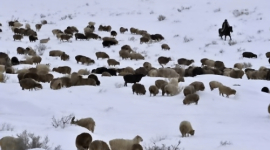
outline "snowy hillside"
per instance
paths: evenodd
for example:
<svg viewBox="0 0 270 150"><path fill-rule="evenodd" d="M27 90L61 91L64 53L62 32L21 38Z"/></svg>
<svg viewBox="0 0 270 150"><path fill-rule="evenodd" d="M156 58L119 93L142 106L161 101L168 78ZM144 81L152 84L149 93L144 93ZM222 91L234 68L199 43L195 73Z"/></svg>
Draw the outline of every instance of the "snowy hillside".
<svg viewBox="0 0 270 150"><path fill-rule="evenodd" d="M265 53L269 51L270 41L270 8L269 0L260 0L256 1L248 0L166 0L98 0L94 1L82 0L48 0L44 1L30 0L11 0L1 2L0 17L1 28L0 37L0 51L6 53L11 57L15 56L20 60L24 60L26 56L17 54L17 47L36 47L41 39L50 37L50 41L45 44L47 48L42 56L42 64L51 64L50 68L61 66L70 66L73 72L86 68L90 70L103 66L108 67L107 59L96 59L95 53L99 51L106 52L112 58L121 63L115 68L123 68L129 66L135 69L142 67L144 62L149 61L155 69L161 67L157 60L160 55L173 58L165 67L174 67L179 58L195 59L194 66L201 66L201 59L206 58L223 61L226 67L233 68L234 63L250 63L252 68L257 70L262 66L270 68ZM83 132L89 132L95 140L102 140L108 143L110 139L120 138L131 139L139 134L143 139L142 146L152 146L154 140L157 145L165 144L169 146L174 145L180 140L179 148L187 150L268 150L270 139L270 118L267 109L270 102L270 95L260 91L263 86L270 87L269 81L263 80L248 80L246 75L239 79L216 75L201 75L194 77L185 77L185 82L180 82L179 86L184 87L195 81L202 81L206 87L204 91L197 92L200 97L198 105L183 105L184 93L174 96L161 96L161 90L157 96L151 98L148 90L149 86L154 85L157 79L165 78L144 76L140 82L147 90L146 95L132 95L131 83L124 87L123 76L102 77L97 73L101 86L79 86L52 90L49 83L41 83L44 89L35 91L22 90L18 82L17 74L6 74L9 78L6 83L0 83L0 139L5 136L15 136L25 130L43 137L48 136L51 144L61 146L63 150L76 150L75 141L76 136ZM77 40L73 37L70 42L61 42L53 35L52 30L57 29L65 30L67 26L76 26L81 34L90 21L96 22L95 33L102 37L109 36L111 32L97 31L99 25L110 25L118 34L116 38L120 44L103 49L102 40ZM13 33L7 22L16 19L24 24L29 23L35 31L35 24L47 19L48 24L42 26L41 30L37 32L39 40L35 42L30 42L26 36L20 41L13 41ZM76 119L90 117L96 121L96 127L94 133L90 132L86 129L75 125L69 125L63 129L52 127L52 117L60 118L74 113ZM164 36L165 40L149 44L140 44L140 35L133 35L129 31L122 34L118 33L120 27L128 28L133 27L147 31L151 34L159 33ZM236 95L232 95L228 98L219 96L218 89L211 91L208 84L211 80L216 80L236 90ZM118 52L124 44L130 45L132 49L144 55L146 60L122 60ZM221 40L217 33L225 18L233 28L231 44L227 36L227 41ZM182 138L179 128L180 122L184 120L190 121L195 131L195 135L187 138ZM95 60L95 64L89 66L78 64L75 59L75 55L85 55ZM70 55L70 61L63 61L59 58L49 56L49 50L61 50ZM259 57L250 59L241 57L244 51L256 53ZM1 125L6 123L14 127L13 131L1 130ZM15 70L35 66L35 65L20 65L14 66ZM170 45L170 51L165 51L160 48L163 43ZM55 78L65 76L55 72L51 72ZM158 21L159 14L167 17L162 21Z"/></svg>

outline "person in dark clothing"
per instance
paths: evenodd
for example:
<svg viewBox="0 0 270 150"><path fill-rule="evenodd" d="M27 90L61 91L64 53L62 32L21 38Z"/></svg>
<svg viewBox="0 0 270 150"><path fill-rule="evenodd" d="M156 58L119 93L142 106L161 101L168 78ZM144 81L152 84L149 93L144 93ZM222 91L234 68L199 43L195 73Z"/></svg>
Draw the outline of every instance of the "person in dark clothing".
<svg viewBox="0 0 270 150"><path fill-rule="evenodd" d="M221 29L222 33L225 29L229 27L229 23L228 23L227 19L225 19L222 25L222 31Z"/></svg>

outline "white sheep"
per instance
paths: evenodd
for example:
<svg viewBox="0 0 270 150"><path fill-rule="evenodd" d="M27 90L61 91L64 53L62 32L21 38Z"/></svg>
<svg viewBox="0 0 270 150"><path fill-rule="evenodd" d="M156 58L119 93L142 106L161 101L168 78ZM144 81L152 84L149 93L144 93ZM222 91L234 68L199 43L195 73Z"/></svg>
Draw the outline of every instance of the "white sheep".
<svg viewBox="0 0 270 150"><path fill-rule="evenodd" d="M93 133L95 128L95 122L92 118L88 117L90 118L83 118L79 120L74 121L75 119L75 117L73 117L71 121L71 124L75 124L79 126L83 127L87 129Z"/></svg>
<svg viewBox="0 0 270 150"><path fill-rule="evenodd" d="M114 139L109 141L109 144L111 148L111 150L131 150L133 145L134 144L138 144L144 140L138 135L136 136L131 140L129 139Z"/></svg>
<svg viewBox="0 0 270 150"><path fill-rule="evenodd" d="M86 69L80 69L79 71L78 69L78 74L81 75L89 75L90 73L90 71Z"/></svg>
<svg viewBox="0 0 270 150"><path fill-rule="evenodd" d="M6 136L0 139L0 144L1 150L19 150L23 148L21 147L19 147L20 142L18 138L15 138L10 136Z"/></svg>
<svg viewBox="0 0 270 150"><path fill-rule="evenodd" d="M158 74L158 70L156 69L152 69L148 72L148 76L151 77L157 77Z"/></svg>
<svg viewBox="0 0 270 150"><path fill-rule="evenodd" d="M18 28L24 25L18 22L14 22L14 26L12 27L17 28Z"/></svg>
<svg viewBox="0 0 270 150"><path fill-rule="evenodd" d="M223 85L223 84L217 81L210 81L209 84L211 91L215 89L216 88L218 88Z"/></svg>
<svg viewBox="0 0 270 150"><path fill-rule="evenodd" d="M50 40L49 36L47 39L42 39L41 38L40 43L46 43Z"/></svg>
<svg viewBox="0 0 270 150"><path fill-rule="evenodd" d="M182 121L180 124L179 129L182 135L182 137L183 137L189 136L189 134L192 135L196 134L195 133L195 131L192 127L190 122L188 121Z"/></svg>
<svg viewBox="0 0 270 150"><path fill-rule="evenodd" d="M158 70L158 75L159 77L172 78L179 78L179 75L174 69L170 68L161 68L159 69Z"/></svg>
<svg viewBox="0 0 270 150"><path fill-rule="evenodd" d="M31 29L31 27L29 23L26 23L25 26L26 29Z"/></svg>
<svg viewBox="0 0 270 150"><path fill-rule="evenodd" d="M183 89L184 88L181 88L177 86L176 86L173 84L167 84L162 90L162 95L164 95L166 93L168 95L174 96L180 93Z"/></svg>

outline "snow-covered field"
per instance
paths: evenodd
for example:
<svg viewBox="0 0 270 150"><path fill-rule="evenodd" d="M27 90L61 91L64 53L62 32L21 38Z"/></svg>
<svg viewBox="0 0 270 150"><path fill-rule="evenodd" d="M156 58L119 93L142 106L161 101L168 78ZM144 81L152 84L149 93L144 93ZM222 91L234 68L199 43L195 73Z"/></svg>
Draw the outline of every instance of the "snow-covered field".
<svg viewBox="0 0 270 150"><path fill-rule="evenodd" d="M36 24L45 18L50 24L44 25L38 33L38 38L42 39L50 37L50 41L46 44L47 48L42 58L42 64L51 63L51 68L66 65L71 67L73 72L86 68L91 70L103 66L108 67L106 59L96 60L95 52L102 51L108 53L110 57L120 61L120 68L130 66L138 69L146 60L157 68L161 67L156 60L160 56L172 57L172 61L168 63L165 67L173 67L179 58L195 59L194 65L201 66L200 59L205 58L223 61L226 67L231 67L238 62L252 63L252 68L257 69L261 66L269 67L268 59L264 56L270 47L269 25L270 3L266 0L191 0L187 1L181 0L113 0L100 0L96 1L80 0L48 0L44 1L30 0L25 1L17 0L1 1L0 18L1 27L3 31L0 35L0 51L23 60L25 56L16 54L17 47L35 47L40 42L30 43L27 36L21 41L13 41L12 32L7 22L16 18L23 23L29 23L34 30ZM145 77L139 82L147 88L147 94L142 96L132 95L131 84L123 88L124 81L122 76L110 77L102 77L98 74L101 86L82 86L51 90L48 83L42 83L44 89L35 91L21 90L16 74L8 74L9 80L5 83L0 83L0 129L2 124L7 123L14 127L14 131L0 131L0 138L7 136L15 136L25 130L44 137L48 135L51 144L60 145L63 150L76 150L75 141L76 136L83 132L89 132L95 140L104 140L107 144L109 140L116 138L124 138L131 139L139 134L143 139L142 146L152 145L154 140L158 144L175 145L180 140L180 148L187 150L214 150L218 149L235 150L268 150L270 139L270 119L267 109L270 102L269 94L260 92L263 86L269 86L269 81L259 80L248 80L244 74L243 79L235 79L227 77L214 75L202 75L194 77L185 77L185 82L181 82L179 86L185 86L194 81L202 81L206 87L205 91L198 92L200 99L198 105L183 105L184 93L172 97L168 96L161 96L161 92L155 97L149 97L148 87L154 84L155 80L164 78ZM52 29L64 29L68 26L76 26L82 34L89 21L96 22L96 31L101 37L110 36L110 33L97 31L99 25L111 25L113 30L118 31L117 39L119 44L110 48L103 48L101 40L77 41L73 37L72 42L61 42L51 33ZM73 113L77 118L92 117L96 123L95 133L91 133L86 129L71 124L64 129L52 127L52 117L60 118ZM149 44L140 44L139 40L141 36L128 33L120 34L118 29L122 26L128 28L133 27L145 30L152 34L159 33L165 37L165 41ZM118 52L125 43L129 45L138 52L143 53L147 58L143 61L121 60ZM236 89L237 93L228 98L220 96L217 89L211 91L208 83L213 80L220 81L225 85ZM237 44L231 45L218 37L218 30L226 18L233 27L232 40ZM184 120L190 121L195 131L195 135L187 138L182 138L179 129L179 123ZM49 56L49 50L62 50L70 55L70 61L64 61ZM87 66L76 63L74 57L79 54L88 56L97 62L93 65ZM241 55L243 50L252 52L258 55L257 59L243 59ZM164 42L171 47L170 51L161 50L161 46ZM167 19L158 22L158 15L164 15ZM32 65L19 65L14 67L20 69ZM60 77L64 75L53 72L54 77ZM184 43L184 38L192 40ZM238 17L235 10L239 10L240 14ZM130 42L131 37L136 39ZM241 86L232 86L237 83ZM230 144L221 144L221 142Z"/></svg>

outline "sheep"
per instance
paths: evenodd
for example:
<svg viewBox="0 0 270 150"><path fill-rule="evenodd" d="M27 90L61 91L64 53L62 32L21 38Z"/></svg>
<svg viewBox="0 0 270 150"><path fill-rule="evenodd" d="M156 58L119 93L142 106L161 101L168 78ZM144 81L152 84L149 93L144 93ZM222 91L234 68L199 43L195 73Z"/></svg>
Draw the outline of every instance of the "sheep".
<svg viewBox="0 0 270 150"><path fill-rule="evenodd" d="M36 31L40 31L40 30L42 26L42 24L37 24L35 25Z"/></svg>
<svg viewBox="0 0 270 150"><path fill-rule="evenodd" d="M20 35L14 34L16 35L13 35L14 42L16 40L20 40L20 42L23 37L24 36Z"/></svg>
<svg viewBox="0 0 270 150"><path fill-rule="evenodd" d="M19 81L19 82L22 89L22 90L27 89L29 89L29 91L33 89L37 90L35 89L38 88L42 89L42 85L38 83L34 80L30 78L26 78Z"/></svg>
<svg viewBox="0 0 270 150"><path fill-rule="evenodd" d="M46 75L50 70L49 66L50 68L49 64L38 64L36 67L37 71L37 73L42 72L44 72Z"/></svg>
<svg viewBox="0 0 270 150"><path fill-rule="evenodd" d="M0 83L3 83L5 79L5 77L3 73L1 71L0 74Z"/></svg>
<svg viewBox="0 0 270 150"><path fill-rule="evenodd" d="M36 73L30 72L26 73L25 73L22 79L29 78L34 79L32 80L38 81L39 77L40 76Z"/></svg>
<svg viewBox="0 0 270 150"><path fill-rule="evenodd" d="M89 75L90 73L90 71L86 69L80 69L79 71L78 69L78 74L81 75Z"/></svg>
<svg viewBox="0 0 270 150"><path fill-rule="evenodd" d="M56 69L56 67L51 70L53 71L64 74L70 74L71 72L71 68L68 66L62 66L58 67Z"/></svg>
<svg viewBox="0 0 270 150"><path fill-rule="evenodd" d="M148 72L152 67L152 66L150 62L145 62L144 61L143 66Z"/></svg>
<svg viewBox="0 0 270 150"><path fill-rule="evenodd" d="M131 34L136 34L138 30L138 29L131 27L130 30Z"/></svg>
<svg viewBox="0 0 270 150"><path fill-rule="evenodd" d="M194 86L196 92L197 91L204 91L205 87L203 83L204 82L197 81L195 81L190 84L190 85Z"/></svg>
<svg viewBox="0 0 270 150"><path fill-rule="evenodd" d="M243 58L257 58L257 55L251 52L243 52L242 55Z"/></svg>
<svg viewBox="0 0 270 150"><path fill-rule="evenodd" d="M142 54L136 53L132 53L129 55L131 60L135 59L136 60L144 60L145 59L144 56L140 55Z"/></svg>
<svg viewBox="0 0 270 150"><path fill-rule="evenodd" d="M175 84L170 84L170 83L166 85L165 85L163 89L162 87L162 97L166 92L167 95L174 96L178 94L183 90L181 89L177 86L173 85Z"/></svg>
<svg viewBox="0 0 270 150"><path fill-rule="evenodd" d="M164 40L164 37L160 34L152 34L154 35L150 35L151 39L154 41L159 41Z"/></svg>
<svg viewBox="0 0 270 150"><path fill-rule="evenodd" d="M229 76L233 78L237 78L235 79L240 78L241 78L241 80L244 74L244 71L242 70L238 70L232 69L230 72Z"/></svg>
<svg viewBox="0 0 270 150"><path fill-rule="evenodd" d="M85 35L87 38L88 39L97 39L95 40L100 39L102 38L98 35L94 33L88 33Z"/></svg>
<svg viewBox="0 0 270 150"><path fill-rule="evenodd" d="M67 87L67 88L72 86L71 81L71 77L67 76L63 76L65 77L61 77L60 79L62 82L62 87Z"/></svg>
<svg viewBox="0 0 270 150"><path fill-rule="evenodd" d="M78 150L83 150L88 149L90 144L92 141L92 136L88 133L84 132L78 135L77 136L75 142L75 144Z"/></svg>
<svg viewBox="0 0 270 150"><path fill-rule="evenodd" d="M266 52L266 54L265 52L266 58L270 58L270 52Z"/></svg>
<svg viewBox="0 0 270 150"><path fill-rule="evenodd" d="M194 63L194 60L193 59L189 60L184 58L181 58L177 60L178 64L180 65L184 65L188 66L193 63Z"/></svg>
<svg viewBox="0 0 270 150"><path fill-rule="evenodd" d="M130 58L130 53L128 51L124 50L120 50L119 52L119 56L123 59L127 59ZM133 57L134 57L134 56L133 55Z"/></svg>
<svg viewBox="0 0 270 150"><path fill-rule="evenodd" d="M188 105L192 103L195 103L197 106L199 99L199 95L195 93L191 94L190 94L185 97L183 101L184 106L185 105Z"/></svg>
<svg viewBox="0 0 270 150"><path fill-rule="evenodd" d="M1 150L21 150L25 149L21 143L22 142L21 139L12 137L10 136L5 136L0 139L0 144Z"/></svg>
<svg viewBox="0 0 270 150"><path fill-rule="evenodd" d="M100 81L99 81L97 76L93 74L91 74L87 77L90 78L91 78L95 80L97 85L100 85Z"/></svg>
<svg viewBox="0 0 270 150"><path fill-rule="evenodd" d="M163 67L163 65L166 65L170 60L171 62L171 58L169 57L160 56L159 58L158 56L158 61L161 66Z"/></svg>
<svg viewBox="0 0 270 150"><path fill-rule="evenodd" d="M159 77L172 78L178 78L179 76L179 75L174 69L170 68L162 68L158 69L158 75Z"/></svg>
<svg viewBox="0 0 270 150"><path fill-rule="evenodd" d="M170 50L170 47L166 44L162 44L161 46L162 50Z"/></svg>
<svg viewBox="0 0 270 150"><path fill-rule="evenodd" d="M111 74L110 73L105 71L106 72L103 72L101 76L104 76L111 77Z"/></svg>
<svg viewBox="0 0 270 150"><path fill-rule="evenodd" d="M155 86L159 89L161 89L168 84L168 82L164 80L159 79L155 81Z"/></svg>
<svg viewBox="0 0 270 150"><path fill-rule="evenodd" d="M63 87L62 82L63 81L59 78L53 78L55 79L51 80L50 84L50 88L54 90L58 90L62 88Z"/></svg>
<svg viewBox="0 0 270 150"><path fill-rule="evenodd" d="M193 85L189 85L185 87L183 92L184 94L184 96L191 95L189 94L194 94L196 91L194 86Z"/></svg>
<svg viewBox="0 0 270 150"><path fill-rule="evenodd" d="M117 71L114 69L108 69L105 67L101 67L94 69L90 72L92 73L101 74L106 71L107 72L109 72L112 76L116 76Z"/></svg>
<svg viewBox="0 0 270 150"><path fill-rule="evenodd" d="M128 29L123 27L120 27L119 31L121 32L119 33L123 33L122 34L127 31L128 31Z"/></svg>
<svg viewBox="0 0 270 150"><path fill-rule="evenodd" d="M79 39L84 40L88 40L88 39L84 34L80 33L76 33L75 36L75 40Z"/></svg>
<svg viewBox="0 0 270 150"><path fill-rule="evenodd" d="M209 67L214 67L215 65L215 61L213 60L207 59L206 61L205 59L205 64L203 64Z"/></svg>
<svg viewBox="0 0 270 150"><path fill-rule="evenodd" d="M139 68L135 70L135 74L142 74L146 76L148 73L148 71L143 67L139 67Z"/></svg>
<svg viewBox="0 0 270 150"><path fill-rule="evenodd" d="M141 95L145 95L146 91L144 85L138 83L134 83L132 86L132 90L134 95L134 91L138 96L138 94Z"/></svg>
<svg viewBox="0 0 270 150"><path fill-rule="evenodd" d="M29 35L29 40L30 42L34 42L39 39L35 36L31 35L30 37Z"/></svg>
<svg viewBox="0 0 270 150"><path fill-rule="evenodd" d="M209 85L212 92L215 88L218 88L223 85L223 84L217 81L211 81L210 80Z"/></svg>
<svg viewBox="0 0 270 150"><path fill-rule="evenodd" d="M182 121L180 124L179 129L182 135L182 137L186 137L190 135L192 135L192 137L195 133L195 131L192 127L190 122L188 121Z"/></svg>
<svg viewBox="0 0 270 150"><path fill-rule="evenodd" d="M113 66L120 65L120 63L114 59L108 59L107 62L109 66Z"/></svg>
<svg viewBox="0 0 270 150"><path fill-rule="evenodd" d="M26 23L25 26L26 29L31 29L31 27L29 23Z"/></svg>
<svg viewBox="0 0 270 150"><path fill-rule="evenodd" d="M263 87L261 90L261 92L269 93L269 91L268 87Z"/></svg>
<svg viewBox="0 0 270 150"><path fill-rule="evenodd" d="M104 59L108 58L109 60L109 55L105 52L97 52L95 53L98 60L100 58Z"/></svg>
<svg viewBox="0 0 270 150"><path fill-rule="evenodd" d="M0 65L0 73L1 73L5 72L5 65Z"/></svg>
<svg viewBox="0 0 270 150"><path fill-rule="evenodd" d="M83 78L82 76L78 76L79 79L77 83L78 86L86 85L95 86L97 85L95 80L91 78Z"/></svg>
<svg viewBox="0 0 270 150"><path fill-rule="evenodd" d="M144 37L144 36L140 38L140 44L147 43L151 40L147 37Z"/></svg>
<svg viewBox="0 0 270 150"><path fill-rule="evenodd" d="M71 120L71 124L73 124L83 127L87 129L93 133L94 133L95 126L95 122L92 118L88 117L89 118L83 118L79 120L76 120L75 122L75 118L74 116Z"/></svg>
<svg viewBox="0 0 270 150"><path fill-rule="evenodd" d="M40 64L42 60L43 59L39 56L34 56L31 58L34 64Z"/></svg>
<svg viewBox="0 0 270 150"><path fill-rule="evenodd" d="M270 105L269 103L268 110L269 115L270 113Z"/></svg>
<svg viewBox="0 0 270 150"><path fill-rule="evenodd" d="M117 32L113 30L112 32L111 30L111 36L116 37L117 36Z"/></svg>
<svg viewBox="0 0 270 150"><path fill-rule="evenodd" d="M63 35L60 35L60 41L62 41L66 40L68 42L71 37L73 36L71 35L65 34L61 34Z"/></svg>
<svg viewBox="0 0 270 150"><path fill-rule="evenodd" d="M48 42L50 39L50 37L46 38L48 39L42 39L41 38L40 43L45 44L43 43L48 43Z"/></svg>
<svg viewBox="0 0 270 150"><path fill-rule="evenodd" d="M14 26L12 27L17 27L17 28L22 26L24 25L18 22L14 22Z"/></svg>
<svg viewBox="0 0 270 150"><path fill-rule="evenodd" d="M61 56L64 52L60 50L52 50L49 52L49 56L54 56L61 57Z"/></svg>
<svg viewBox="0 0 270 150"><path fill-rule="evenodd" d="M25 49L21 47L17 47L17 54L23 54L27 53Z"/></svg>
<svg viewBox="0 0 270 150"><path fill-rule="evenodd" d="M141 137L138 135L136 136L131 140L132 139L113 139L109 141L109 144L111 148L111 150L132 150L133 143L134 144L138 144L143 141L142 137Z"/></svg>
<svg viewBox="0 0 270 150"><path fill-rule="evenodd" d="M59 33L64 33L59 29L53 29L52 32L54 36L55 34L55 36Z"/></svg>
<svg viewBox="0 0 270 150"><path fill-rule="evenodd" d="M87 65L94 64L95 63L95 61L88 57L85 56L82 56L79 61L77 61L77 64L78 62L81 62L82 64L87 64ZM77 60L77 59L76 60Z"/></svg>
<svg viewBox="0 0 270 150"><path fill-rule="evenodd" d="M242 63L235 63L234 66L234 68L236 68L240 70L242 70L244 68L244 64Z"/></svg>
<svg viewBox="0 0 270 150"><path fill-rule="evenodd" d="M150 98L153 93L153 96L155 96L159 93L159 89L156 87L158 86L152 85L149 87Z"/></svg>
<svg viewBox="0 0 270 150"><path fill-rule="evenodd" d="M19 61L17 57L12 57L11 60L11 64L14 65L19 65Z"/></svg>
<svg viewBox="0 0 270 150"><path fill-rule="evenodd" d="M224 97L223 93L224 94L228 96L226 96L228 99L229 95L233 95L231 94L235 95L236 94L236 90L232 89L231 88L224 85L223 86L219 86L219 95L222 95Z"/></svg>
<svg viewBox="0 0 270 150"><path fill-rule="evenodd" d="M70 57L70 56L64 52L63 52L60 57L62 59L60 60L67 61L68 61Z"/></svg>
<svg viewBox="0 0 270 150"><path fill-rule="evenodd" d="M214 66L217 70L218 69L223 70L225 67L224 63L221 61L215 61Z"/></svg>
<svg viewBox="0 0 270 150"><path fill-rule="evenodd" d="M129 53L133 52L132 48L128 45L123 45L121 48L121 50L125 50L129 52Z"/></svg>
<svg viewBox="0 0 270 150"><path fill-rule="evenodd" d="M109 145L105 142L101 140L96 140L92 142L91 142L89 146L89 150L110 150Z"/></svg>
<svg viewBox="0 0 270 150"><path fill-rule="evenodd" d="M111 30L111 26L110 25L106 26L104 26L100 25L98 29L98 31L103 31L110 32Z"/></svg>
<svg viewBox="0 0 270 150"><path fill-rule="evenodd" d="M132 74L134 75L129 74L124 76L123 75L124 82L125 80L124 86L127 86L127 83L131 83L135 84L136 82L140 82L140 80L143 79L141 78L145 76L141 74Z"/></svg>
<svg viewBox="0 0 270 150"><path fill-rule="evenodd" d="M48 73L49 74L39 74L38 77L39 77L38 80L40 82L45 82L43 83L48 82L49 83L53 80L54 76L53 75Z"/></svg>
<svg viewBox="0 0 270 150"><path fill-rule="evenodd" d="M143 150L143 147L139 144L133 144L131 150Z"/></svg>

